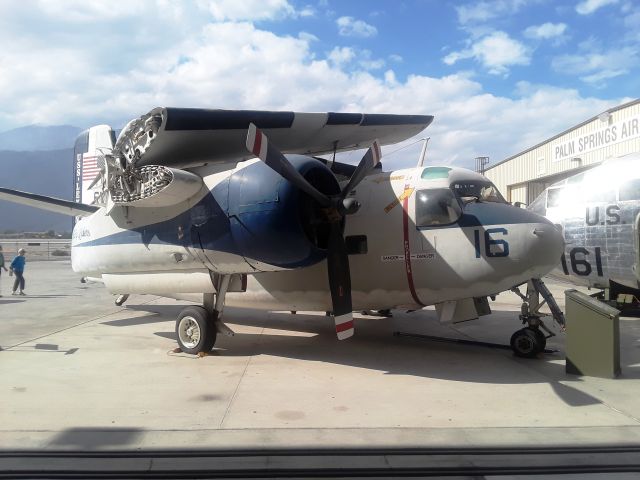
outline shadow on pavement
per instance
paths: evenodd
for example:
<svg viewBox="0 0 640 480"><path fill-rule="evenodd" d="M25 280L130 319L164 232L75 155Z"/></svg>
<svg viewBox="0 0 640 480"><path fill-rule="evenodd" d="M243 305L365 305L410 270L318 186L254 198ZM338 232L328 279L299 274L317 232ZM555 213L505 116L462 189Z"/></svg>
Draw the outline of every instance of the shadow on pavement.
<svg viewBox="0 0 640 480"><path fill-rule="evenodd" d="M71 447L81 449L97 449L105 447L124 446L130 445L136 442L140 437L144 430L134 428L125 430L121 429L99 428L72 428L64 430L53 439L49 446L56 447Z"/></svg>
<svg viewBox="0 0 640 480"><path fill-rule="evenodd" d="M453 381L494 384L522 384L547 383L566 404L573 406L600 404L601 400L572 386L578 386L583 380L566 374L562 355L545 355L533 360L517 358L509 351L392 336L398 330L423 332L425 320L438 335L460 337L460 332L437 324L430 318L421 319L399 312L389 319L368 317L355 320L355 337L343 342L336 341L333 321L322 314L311 315L299 313L295 315L268 312L247 314L245 309L228 308L224 318L235 331L234 325L264 329L261 333L237 333L232 337L218 335L216 350L218 355L233 357L265 355L377 370L390 375L408 375ZM627 355L623 356L623 374L619 380L640 378L640 347L628 345L638 341L634 325L629 325L627 338L621 334ZM173 320L184 306L136 306L135 310L154 311L153 322ZM153 335L176 341L172 323L168 331L156 331ZM153 323L148 319L115 320L114 325ZM281 334L273 334L272 330L283 330Z"/></svg>

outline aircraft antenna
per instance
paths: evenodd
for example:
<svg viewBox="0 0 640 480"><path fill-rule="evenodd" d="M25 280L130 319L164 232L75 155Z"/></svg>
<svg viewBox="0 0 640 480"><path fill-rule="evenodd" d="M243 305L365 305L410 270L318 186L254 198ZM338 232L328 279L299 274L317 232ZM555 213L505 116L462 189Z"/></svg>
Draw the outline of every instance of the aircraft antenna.
<svg viewBox="0 0 640 480"><path fill-rule="evenodd" d="M424 141L423 148L422 148L420 156L418 160L417 167L421 167L423 166L426 155L427 147L430 137L425 137L427 138L420 139Z"/></svg>
<svg viewBox="0 0 640 480"><path fill-rule="evenodd" d="M333 171L333 167L335 162L336 153L338 144L338 140L335 140L333 143L333 155L329 165L328 164L329 169Z"/></svg>

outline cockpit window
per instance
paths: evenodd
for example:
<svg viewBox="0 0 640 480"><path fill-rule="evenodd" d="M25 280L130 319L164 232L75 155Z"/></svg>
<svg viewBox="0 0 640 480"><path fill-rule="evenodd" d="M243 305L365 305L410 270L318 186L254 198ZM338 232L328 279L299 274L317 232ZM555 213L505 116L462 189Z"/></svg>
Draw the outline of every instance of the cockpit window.
<svg viewBox="0 0 640 480"><path fill-rule="evenodd" d="M546 211L545 204L547 196L547 191L543 191L528 207L528 210L541 215L545 215Z"/></svg>
<svg viewBox="0 0 640 480"><path fill-rule="evenodd" d="M419 227L433 226L450 224L456 222L461 215L462 211L459 203L450 189L443 188L441 189L431 189L418 191L416 195L416 225Z"/></svg>
<svg viewBox="0 0 640 480"><path fill-rule="evenodd" d="M488 202L507 203L498 190L490 181L460 181L452 184L451 188L459 198L475 198L481 201Z"/></svg>
<svg viewBox="0 0 640 480"><path fill-rule="evenodd" d="M425 167L422 173L421 179L426 180L448 178L451 168L447 167Z"/></svg>
<svg viewBox="0 0 640 480"><path fill-rule="evenodd" d="M548 190L547 201L547 207L550 208L558 207L560 204L561 196L563 189L561 188L551 188Z"/></svg>

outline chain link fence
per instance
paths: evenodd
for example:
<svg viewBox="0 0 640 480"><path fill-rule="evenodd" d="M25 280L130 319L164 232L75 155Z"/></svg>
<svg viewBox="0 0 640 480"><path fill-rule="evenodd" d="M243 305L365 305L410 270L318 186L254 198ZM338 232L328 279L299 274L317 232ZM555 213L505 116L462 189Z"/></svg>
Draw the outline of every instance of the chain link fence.
<svg viewBox="0 0 640 480"><path fill-rule="evenodd" d="M28 260L70 260L71 250L71 239L4 239L0 238L0 244L2 247L5 258L5 262L10 262L17 253L20 248L26 249L26 256Z"/></svg>

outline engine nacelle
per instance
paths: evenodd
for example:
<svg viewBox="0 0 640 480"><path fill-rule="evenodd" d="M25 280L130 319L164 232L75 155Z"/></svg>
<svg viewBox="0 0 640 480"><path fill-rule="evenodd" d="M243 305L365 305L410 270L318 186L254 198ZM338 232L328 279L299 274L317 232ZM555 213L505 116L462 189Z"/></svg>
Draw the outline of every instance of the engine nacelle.
<svg viewBox="0 0 640 480"><path fill-rule="evenodd" d="M230 177L228 185L228 212L231 234L239 252L253 268L262 271L299 268L312 265L326 258L326 250L329 232L329 225L319 206L313 199L261 162L256 162L238 170ZM292 164L312 185L325 194L334 195L340 192L338 181L330 170L321 162L313 158L299 155L286 156Z"/></svg>
<svg viewBox="0 0 640 480"><path fill-rule="evenodd" d="M116 205L142 207L163 207L175 205L185 201L193 196L202 188L203 184L201 177L187 171L155 165L148 165L133 170L128 176L133 178L118 177L114 183L109 186L111 199Z"/></svg>

